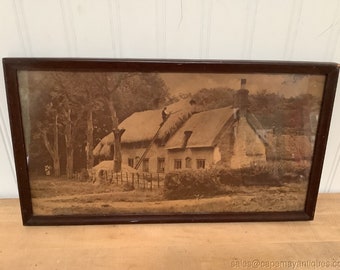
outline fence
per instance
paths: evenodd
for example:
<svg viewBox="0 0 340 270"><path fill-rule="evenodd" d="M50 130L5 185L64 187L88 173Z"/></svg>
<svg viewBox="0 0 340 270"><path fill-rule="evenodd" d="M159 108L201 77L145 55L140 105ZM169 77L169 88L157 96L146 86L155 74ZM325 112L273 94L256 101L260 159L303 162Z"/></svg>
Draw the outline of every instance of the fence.
<svg viewBox="0 0 340 270"><path fill-rule="evenodd" d="M125 172L115 173L109 170L100 170L97 174L93 174L91 178L93 182L99 181L104 182L110 184L121 185L125 185L131 187L132 189L136 189L151 190L156 189L163 188L164 184L164 174L158 173L135 173Z"/></svg>

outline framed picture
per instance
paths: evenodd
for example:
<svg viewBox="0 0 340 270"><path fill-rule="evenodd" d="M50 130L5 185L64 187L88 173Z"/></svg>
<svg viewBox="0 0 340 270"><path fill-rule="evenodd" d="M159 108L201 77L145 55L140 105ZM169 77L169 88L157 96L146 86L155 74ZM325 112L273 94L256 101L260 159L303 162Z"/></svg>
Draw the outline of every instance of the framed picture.
<svg viewBox="0 0 340 270"><path fill-rule="evenodd" d="M3 62L20 200L24 225L102 224L125 223L255 221L312 220L314 215L338 75L338 66L332 63L286 62L135 60L4 58Z"/></svg>

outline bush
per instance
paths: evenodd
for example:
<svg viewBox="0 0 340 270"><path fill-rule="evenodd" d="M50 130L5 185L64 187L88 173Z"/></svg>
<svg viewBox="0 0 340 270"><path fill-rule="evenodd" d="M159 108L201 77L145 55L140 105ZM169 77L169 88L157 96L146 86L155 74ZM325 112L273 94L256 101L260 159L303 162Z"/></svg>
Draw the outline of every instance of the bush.
<svg viewBox="0 0 340 270"><path fill-rule="evenodd" d="M308 179L308 176L310 165L306 164L302 165L295 162L287 162L281 161L274 163L274 162L238 169L233 169L222 167L215 168L204 170L193 171L193 170L174 172L169 173L165 176L164 189L164 195L165 199L190 199L195 198L210 197L221 194L229 194L234 191L232 187L249 186L257 186L270 187L281 186L286 182L296 182Z"/></svg>
<svg viewBox="0 0 340 270"><path fill-rule="evenodd" d="M164 189L164 195L166 199L189 199L207 197L211 197L216 195L225 193L224 187L220 181L219 170L210 169L210 170L187 171L173 172L169 173L165 176Z"/></svg>
<svg viewBox="0 0 340 270"><path fill-rule="evenodd" d="M309 165L300 165L294 162L287 162L282 161L274 163L267 163L261 166L253 166L245 168L235 169L220 169L220 180L222 184L234 186L279 186L286 182L300 181L300 180L308 178L309 169Z"/></svg>
<svg viewBox="0 0 340 270"><path fill-rule="evenodd" d="M249 168L244 168L229 170L220 170L221 183L233 186L242 186L240 185L247 186L275 186L279 185L279 178L272 172L271 168L265 167L247 167Z"/></svg>

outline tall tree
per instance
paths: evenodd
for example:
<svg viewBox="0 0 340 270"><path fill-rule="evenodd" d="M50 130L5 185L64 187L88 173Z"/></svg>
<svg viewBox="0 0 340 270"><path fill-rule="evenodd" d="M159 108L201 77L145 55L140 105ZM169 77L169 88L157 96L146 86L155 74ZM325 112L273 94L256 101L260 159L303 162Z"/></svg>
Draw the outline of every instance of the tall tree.
<svg viewBox="0 0 340 270"><path fill-rule="evenodd" d="M49 138L48 135L48 129L46 124L44 125L40 125L40 132L45 146L53 161L53 166L54 176L59 177L60 175L60 165L59 144L59 123L58 121L59 117L57 111L53 110L53 108L51 107L47 107L47 110L52 110L48 113L54 114L53 128L53 132L52 137L53 144L51 143Z"/></svg>
<svg viewBox="0 0 340 270"><path fill-rule="evenodd" d="M85 115L86 119L86 144L85 148L86 156L86 166L87 170L91 170L94 164L93 147L94 149L94 125L93 114L98 111L102 109L104 102L103 103L102 87L98 83L100 73L78 73L74 78L78 85L74 86L79 88L77 99L80 103L79 109L82 115Z"/></svg>
<svg viewBox="0 0 340 270"><path fill-rule="evenodd" d="M76 159L78 166L86 166L87 169L91 169L94 163L93 158L94 134L101 137L105 135L109 126L115 138L114 147L114 170L118 172L121 168L120 141L124 131L119 128L119 123L134 112L148 109L157 108L167 100L168 92L164 83L157 74L152 74L105 72L57 72L38 73L29 89L36 89L37 95L41 99L37 104L46 104L40 107L36 106L30 113L34 119L31 123L40 123L39 128L32 127L39 132L39 137L43 139L47 154L58 163L57 156L59 156L59 172L61 164L66 164L66 175L72 178L74 163ZM36 139L32 148L38 154L40 141ZM85 161L85 165L78 165L81 160Z"/></svg>
<svg viewBox="0 0 340 270"><path fill-rule="evenodd" d="M79 124L82 115L79 109L79 102L77 98L78 91L75 85L75 76L76 76L74 72L52 72L51 75L51 80L53 83L53 88L51 92L53 99L57 104L60 114L61 122L64 128L63 132L65 140L66 164L66 172L67 178L72 178L74 170L74 156L75 136L76 130Z"/></svg>
<svg viewBox="0 0 340 270"><path fill-rule="evenodd" d="M112 123L112 131L114 138L114 145L113 168L114 172L120 172L121 170L122 157L121 152L121 137L125 130L123 129L119 129L119 121L115 104L115 100L118 95L117 93L120 88L122 88L125 82L128 78L132 76L131 74L127 73L102 73L100 79L105 99L108 109L109 109Z"/></svg>
<svg viewBox="0 0 340 270"><path fill-rule="evenodd" d="M38 122L37 125L38 130L43 140L45 146L53 161L53 168L54 176L59 177L60 175L60 165L59 142L59 115L56 109L54 108L52 103L49 103L45 108L46 118L43 120ZM50 133L52 129L52 134ZM52 140L49 138L52 137Z"/></svg>
<svg viewBox="0 0 340 270"><path fill-rule="evenodd" d="M59 177L61 172L60 163L59 141L60 119L59 120L58 102L54 101L50 91L50 86L44 75L38 72L31 71L26 73L25 76L27 79L27 86L29 98L26 101L28 109L28 116L30 124L30 130L28 131L31 134L28 147L29 154L32 158L32 162L30 162L30 169L36 158L41 160L34 164L41 167L41 162L47 162L48 158L52 159L53 167L53 171L55 176ZM41 156L46 153L41 150L41 140L45 147L49 156ZM38 167L33 169L35 170L42 171Z"/></svg>
<svg viewBox="0 0 340 270"><path fill-rule="evenodd" d="M112 131L114 138L114 153L113 157L114 163L114 171L117 172L121 171L122 156L121 155L121 138L125 130L119 128L119 123L134 112L148 109L157 108L168 99L168 90L163 80L156 73L130 73L124 72L118 73L119 72L98 74L98 87L101 88L105 103L109 111L112 125Z"/></svg>

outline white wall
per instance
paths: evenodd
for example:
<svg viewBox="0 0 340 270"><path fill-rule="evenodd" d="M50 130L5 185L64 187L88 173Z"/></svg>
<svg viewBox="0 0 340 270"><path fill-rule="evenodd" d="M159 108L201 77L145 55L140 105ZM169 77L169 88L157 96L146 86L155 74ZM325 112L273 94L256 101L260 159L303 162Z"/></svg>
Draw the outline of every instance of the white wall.
<svg viewBox="0 0 340 270"><path fill-rule="evenodd" d="M167 58L279 60L303 60L340 62L340 0L334 0L170 0L0 0L0 57L81 57ZM11 140L2 70L0 69L0 197L16 197L17 193ZM336 122L340 120L340 92L336 99L329 141L321 183L321 192L333 192L340 191L340 140L340 125L336 126Z"/></svg>

